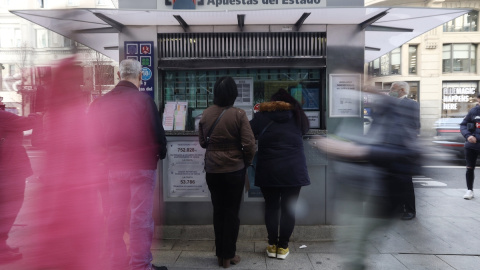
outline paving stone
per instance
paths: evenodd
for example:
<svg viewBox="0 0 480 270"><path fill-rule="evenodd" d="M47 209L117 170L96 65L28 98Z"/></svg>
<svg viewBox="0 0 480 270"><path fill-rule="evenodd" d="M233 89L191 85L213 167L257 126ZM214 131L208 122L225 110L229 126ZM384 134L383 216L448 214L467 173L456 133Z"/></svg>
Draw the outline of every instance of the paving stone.
<svg viewBox="0 0 480 270"><path fill-rule="evenodd" d="M478 256L469 256L447 255L439 255L436 257L438 257L451 266L455 269L458 270L478 270L480 265L480 257Z"/></svg>
<svg viewBox="0 0 480 270"><path fill-rule="evenodd" d="M414 270L455 270L455 269L439 258L437 256L433 255L409 254L396 254L392 256L394 256L404 265L409 269Z"/></svg>

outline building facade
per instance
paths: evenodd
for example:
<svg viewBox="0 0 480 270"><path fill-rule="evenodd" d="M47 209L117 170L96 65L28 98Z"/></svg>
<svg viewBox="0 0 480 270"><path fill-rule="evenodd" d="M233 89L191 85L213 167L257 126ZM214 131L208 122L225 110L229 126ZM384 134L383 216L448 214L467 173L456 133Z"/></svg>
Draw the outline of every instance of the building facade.
<svg viewBox="0 0 480 270"><path fill-rule="evenodd" d="M78 60L84 71L84 88L86 92L91 92L94 97L111 88L115 83L115 68L117 64L109 58L90 49L83 45L47 29L12 14L9 10L55 9L82 8L116 8L116 3L109 0L86 0L42 1L34 0L24 1L0 0L0 95L7 110L22 115L27 115L32 112L42 110L41 102L37 102L36 89L40 86L46 85L51 79L51 69L55 62L64 58L77 54Z"/></svg>
<svg viewBox="0 0 480 270"><path fill-rule="evenodd" d="M478 70L479 64L479 52L480 35L478 25L478 16L480 8L480 1L465 1L436 0L431 1L409 1L408 6L434 8L461 8L472 9L467 13L412 40L371 62L366 65L366 73L371 84L375 84L383 89L389 89L393 81L407 81L411 87L410 97L419 102L421 111L422 136L429 136L435 135L434 127L435 121L441 118L464 117L467 113L476 103L476 96L479 92L480 74ZM366 6L407 6L403 1L366 1Z"/></svg>

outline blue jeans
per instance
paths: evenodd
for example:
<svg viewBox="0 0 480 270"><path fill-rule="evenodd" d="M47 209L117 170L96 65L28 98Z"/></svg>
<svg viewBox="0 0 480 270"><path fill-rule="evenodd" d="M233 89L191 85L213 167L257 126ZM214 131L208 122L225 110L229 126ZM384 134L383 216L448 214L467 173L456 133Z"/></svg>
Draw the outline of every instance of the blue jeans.
<svg viewBox="0 0 480 270"><path fill-rule="evenodd" d="M125 171L110 171L108 179L109 185L109 195L111 208L108 218L108 239L109 251L111 252L110 265L112 269L127 269L129 263L131 270L146 270L151 268L152 255L150 250L152 242L154 229L154 223L152 214L153 208L153 195L155 184L155 170L127 170ZM127 251L123 236L125 231L129 231L130 237L130 246L129 251L130 259L128 263ZM125 229L126 222L129 217L129 230Z"/></svg>

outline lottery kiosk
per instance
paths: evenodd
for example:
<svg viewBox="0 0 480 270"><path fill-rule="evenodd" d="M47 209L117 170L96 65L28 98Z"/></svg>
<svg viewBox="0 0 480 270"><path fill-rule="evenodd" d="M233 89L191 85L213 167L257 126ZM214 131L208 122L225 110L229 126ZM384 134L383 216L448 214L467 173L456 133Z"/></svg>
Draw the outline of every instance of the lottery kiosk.
<svg viewBox="0 0 480 270"><path fill-rule="evenodd" d="M217 0L175 1L165 0L135 1L120 0L118 9L33 10L12 12L18 15L103 53L115 60L130 58L139 60L143 66L143 81L140 89L153 97L161 112L168 143L168 157L158 165L158 203L163 209L163 222L168 225L212 224L212 209L203 166L204 150L198 144L198 123L203 111L213 103L213 86L217 78L228 75L235 79L240 93L234 105L245 110L251 119L256 104L269 100L272 94L280 88L284 88L301 103L310 121L311 130L303 139L311 185L301 189L297 225L313 225L332 224L332 198L336 181L330 174L329 160L315 146L320 136L335 131L340 123L346 123L354 133L363 134L363 107L361 92L364 82L364 64L377 58L417 36L468 11L457 9L434 9L365 7L362 0ZM240 216L241 224L263 224L263 197L251 181L250 189L244 193Z"/></svg>

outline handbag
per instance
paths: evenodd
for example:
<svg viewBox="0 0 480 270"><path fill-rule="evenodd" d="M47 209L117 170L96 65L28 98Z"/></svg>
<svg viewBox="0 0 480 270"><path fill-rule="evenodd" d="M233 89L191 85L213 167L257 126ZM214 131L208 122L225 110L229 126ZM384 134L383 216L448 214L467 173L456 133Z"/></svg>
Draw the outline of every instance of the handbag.
<svg viewBox="0 0 480 270"><path fill-rule="evenodd" d="M256 152L253 160L251 165L246 166L245 175L245 192L248 192L250 189L250 177L253 181L255 178L255 173L256 169L255 166L257 159L257 152ZM268 127L272 125L274 121L272 119L264 128L259 134L257 137L257 140L260 139L260 138L268 128Z"/></svg>

